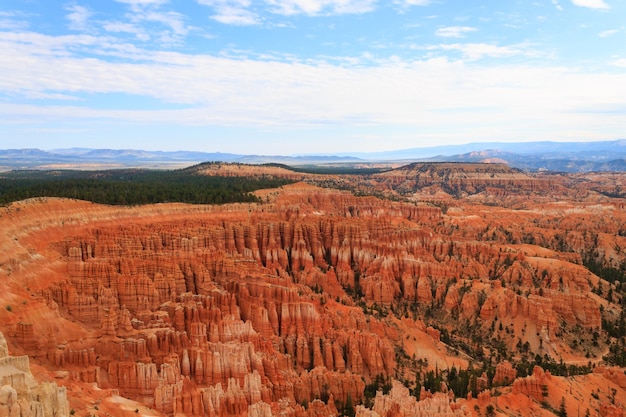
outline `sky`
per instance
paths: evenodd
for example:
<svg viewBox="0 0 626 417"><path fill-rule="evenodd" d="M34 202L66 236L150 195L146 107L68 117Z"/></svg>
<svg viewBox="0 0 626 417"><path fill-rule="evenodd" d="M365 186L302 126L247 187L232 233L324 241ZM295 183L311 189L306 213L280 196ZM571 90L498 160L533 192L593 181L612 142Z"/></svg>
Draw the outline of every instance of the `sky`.
<svg viewBox="0 0 626 417"><path fill-rule="evenodd" d="M274 155L351 153L494 141L594 141L626 138L626 0L387 0L0 0L0 149L25 148L55 149L77 147L121 149L180 150Z"/></svg>

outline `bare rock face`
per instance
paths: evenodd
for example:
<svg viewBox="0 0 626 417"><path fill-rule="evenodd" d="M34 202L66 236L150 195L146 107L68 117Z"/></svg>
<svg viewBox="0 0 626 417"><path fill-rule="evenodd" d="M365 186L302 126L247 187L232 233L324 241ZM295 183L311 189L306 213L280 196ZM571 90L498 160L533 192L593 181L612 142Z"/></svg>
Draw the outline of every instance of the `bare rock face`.
<svg viewBox="0 0 626 417"><path fill-rule="evenodd" d="M56 383L39 382L33 377L29 365L29 358L25 356L15 357L9 356L7 344L4 335L0 332L0 416L21 416L62 417L69 416L69 404L67 399L65 387L58 387Z"/></svg>

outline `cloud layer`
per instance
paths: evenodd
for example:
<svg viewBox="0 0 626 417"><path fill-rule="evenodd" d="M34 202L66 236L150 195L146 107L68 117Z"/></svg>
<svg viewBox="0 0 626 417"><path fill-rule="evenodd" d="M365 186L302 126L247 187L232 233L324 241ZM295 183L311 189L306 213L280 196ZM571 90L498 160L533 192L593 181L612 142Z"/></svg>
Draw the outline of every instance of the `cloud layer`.
<svg viewBox="0 0 626 417"><path fill-rule="evenodd" d="M193 11L204 11L204 24L192 18L191 10L173 9L174 4L164 0L117 0L118 11L107 13L79 3L68 4L61 11L65 32L45 33L30 29L28 13L0 12L0 126L0 134L6 137L29 137L48 131L53 138L97 133L115 126L128 137L140 125L146 134L156 138L170 127L187 136L243 131L279 142L294 135L311 139L293 143L294 152L324 146L329 151L359 146L366 150L410 146L417 137L460 143L472 140L504 140L613 138L626 130L626 119L620 111L626 109L626 54L607 53L604 62L596 58L591 65L545 43L547 11L525 16L510 10L475 17L455 13L444 19L430 11L445 12L427 0L394 1L381 15L382 2L347 0L198 0ZM353 21L378 22L402 15L406 24L386 26L403 36L387 40L373 26L352 37L338 30ZM602 25L597 22L577 26L575 34L588 27L589 39L616 46L625 32L615 20ZM549 6L556 13L569 13L572 9L592 15L610 16L614 9L602 0L573 0L571 5L554 1ZM249 36L267 37L272 49L259 49ZM530 38L521 28L530 27L543 29L543 38ZM297 53L298 49L314 45L321 53ZM250 146L241 135L228 146ZM248 31L240 38L227 36L237 30ZM204 50L223 41L224 48ZM291 49L274 46L284 41ZM346 47L361 44L361 50Z"/></svg>

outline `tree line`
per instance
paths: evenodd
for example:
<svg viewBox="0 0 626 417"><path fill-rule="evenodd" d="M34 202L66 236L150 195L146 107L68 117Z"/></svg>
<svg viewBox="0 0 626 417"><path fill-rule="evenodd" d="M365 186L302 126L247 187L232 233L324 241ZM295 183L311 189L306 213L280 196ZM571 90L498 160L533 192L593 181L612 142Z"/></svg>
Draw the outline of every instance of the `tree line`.
<svg viewBox="0 0 626 417"><path fill-rule="evenodd" d="M122 169L124 170L86 171L14 171L0 175L0 204L5 205L15 201L37 197L60 197L84 200L102 204L117 205L137 205L170 202L179 202L195 204L220 204L236 202L259 202L258 198L250 193L259 189L279 187L293 181L271 177L250 178L240 177L226 177L199 175L189 170L162 171L158 170Z"/></svg>

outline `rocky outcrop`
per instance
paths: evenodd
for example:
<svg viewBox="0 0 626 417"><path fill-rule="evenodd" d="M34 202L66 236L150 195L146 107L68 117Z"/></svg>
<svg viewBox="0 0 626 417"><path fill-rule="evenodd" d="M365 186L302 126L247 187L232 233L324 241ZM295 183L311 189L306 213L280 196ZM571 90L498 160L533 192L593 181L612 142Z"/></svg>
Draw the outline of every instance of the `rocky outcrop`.
<svg viewBox="0 0 626 417"><path fill-rule="evenodd" d="M444 417L468 417L473 413L464 406L459 405L446 394L442 393L437 393L419 401L414 397L410 395L408 389L395 380L390 391L386 396L380 390L374 400L374 404L371 410L361 406L356 406L356 416L361 417L409 416L426 417L435 417L439 416Z"/></svg>
<svg viewBox="0 0 626 417"><path fill-rule="evenodd" d="M38 382L32 375L29 364L29 358L25 356L14 357L9 355L8 348L4 335L0 332L0 415L6 416L64 417L69 415L69 404L67 400L65 387L58 387L56 383L44 382Z"/></svg>
<svg viewBox="0 0 626 417"><path fill-rule="evenodd" d="M505 361L496 365L495 373L494 375L492 384L495 386L507 385L511 384L515 380L517 375L517 371L509 361Z"/></svg>
<svg viewBox="0 0 626 417"><path fill-rule="evenodd" d="M512 392L515 394L523 394L533 399L538 402L542 402L548 395L552 377L549 371L544 371L540 366L535 366L532 374L524 378L519 378L514 381L512 388Z"/></svg>

